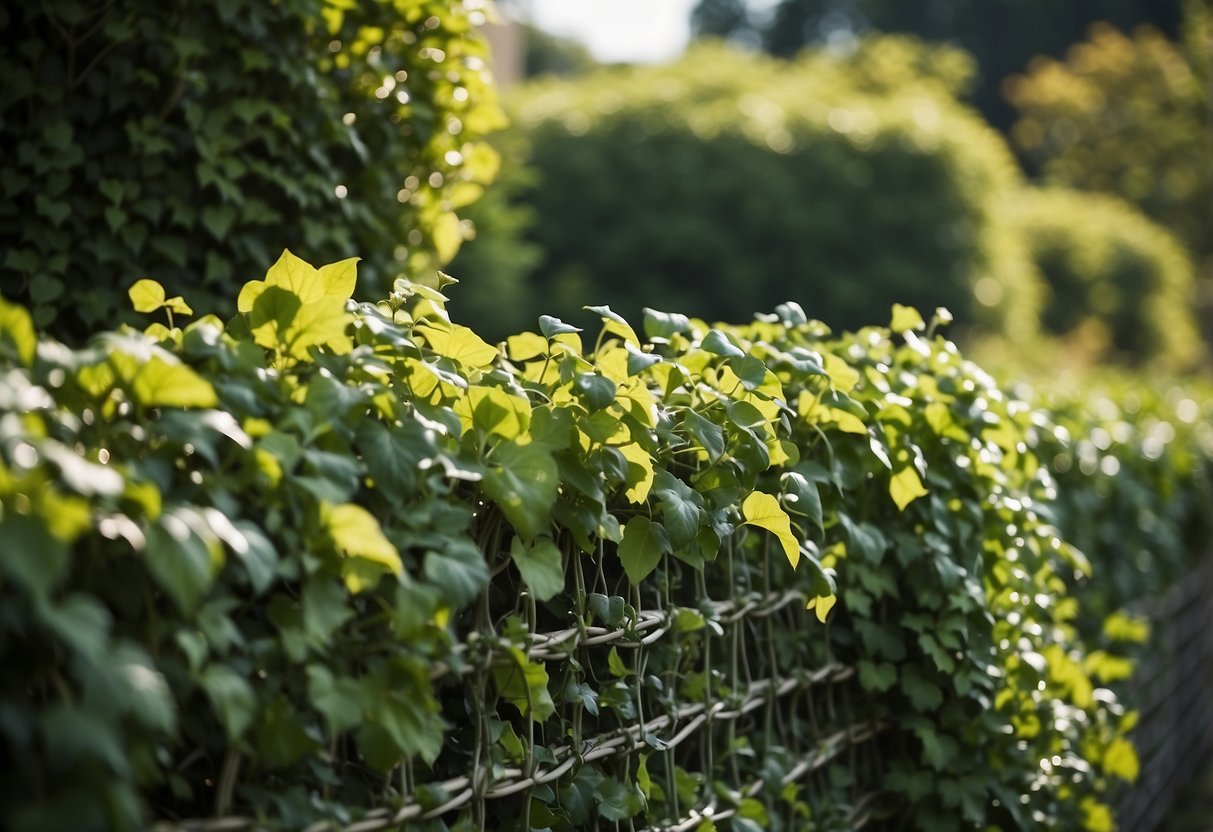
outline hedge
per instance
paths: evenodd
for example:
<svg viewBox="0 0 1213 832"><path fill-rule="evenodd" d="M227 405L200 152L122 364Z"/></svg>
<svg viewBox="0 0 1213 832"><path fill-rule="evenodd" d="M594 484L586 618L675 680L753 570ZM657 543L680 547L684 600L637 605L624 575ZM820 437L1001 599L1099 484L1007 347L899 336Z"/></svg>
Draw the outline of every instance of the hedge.
<svg viewBox="0 0 1213 832"><path fill-rule="evenodd" d="M1049 290L1041 317L1044 330L1065 336L1081 329L1115 355L1139 362L1150 359L1179 368L1191 365L1203 351L1194 317L1195 283L1191 259L1176 238L1125 203L1113 197L1059 189L1026 189L1006 196L1001 212L1005 222L1022 236L1023 243Z"/></svg>
<svg viewBox="0 0 1213 832"><path fill-rule="evenodd" d="M450 319L440 291L400 279L382 304L354 303L355 261L314 268L286 252L261 281L246 283L228 324L211 315L182 326L189 305L146 279L131 286L133 307L156 318L146 329L105 332L77 351L39 335L22 306L0 304L0 638L3 825L10 829L100 829L226 816L223 828L303 828L317 821L439 829L578 829L668 823L709 807L737 829L833 828L855 817L858 788L875 788L910 828L1112 828L1108 798L1137 772L1126 713L1103 685L1123 670L1114 652L1088 650L1079 632L1091 623L1066 586L1088 564L1050 522L1056 484L1035 452L1050 417L1010 397L911 309L896 306L890 326L833 337L792 303L748 326L715 328L679 314L645 311L645 340L610 307L592 307L602 324L593 341L555 317L495 348ZM807 779L800 764L827 754L847 754ZM722 713L697 732L670 719Z"/></svg>
<svg viewBox="0 0 1213 832"><path fill-rule="evenodd" d="M365 249L364 286L374 296L384 295L401 272L420 279L452 258L466 232L457 215L495 174L497 155L481 138L503 123L485 63L485 44L473 29L484 18L483 4L455 0L411 0L407 2L303 0L101 4L67 0L63 2L7 4L0 10L0 36L9 47L0 58L0 145L6 149L0 161L0 285L32 308L35 321L65 337L82 336L129 313L120 281L130 275L155 277L203 312L220 309L274 257L273 239L323 261Z"/></svg>
<svg viewBox="0 0 1213 832"><path fill-rule="evenodd" d="M964 71L963 56L945 48L931 50L906 38L866 42L855 61L823 50L790 63L734 51L719 45L698 46L672 66L608 69L573 80L542 80L515 91L509 105L513 126L499 146L525 145L510 165L526 163L534 172L534 184L515 188L514 200L535 214L526 242L537 245L544 259L517 282L532 309L573 318L585 297L602 298L630 318L641 314L638 300L714 320L731 320L737 309L764 309L794 298L813 316L842 328L862 327L896 301L928 310L944 304L966 325L977 323L1023 340L1035 330L1040 284L1028 261L994 220L995 196L1020 184L1018 169L1002 138L952 95ZM500 234L487 216L469 250ZM467 261L455 269L474 283L489 273Z"/></svg>

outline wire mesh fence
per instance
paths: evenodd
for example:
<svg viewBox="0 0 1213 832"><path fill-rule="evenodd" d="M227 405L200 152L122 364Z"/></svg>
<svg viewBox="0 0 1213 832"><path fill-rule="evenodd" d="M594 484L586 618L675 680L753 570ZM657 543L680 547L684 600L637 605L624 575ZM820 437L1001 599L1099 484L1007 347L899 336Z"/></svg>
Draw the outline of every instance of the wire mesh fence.
<svg viewBox="0 0 1213 832"><path fill-rule="evenodd" d="M1124 698L1127 706L1139 709L1140 722L1133 735L1141 763L1139 779L1124 796L1119 807L1120 829L1148 832L1159 828L1183 789L1213 752L1213 556L1176 583L1164 597L1142 605L1137 611L1150 619L1152 630L1147 650L1130 681Z"/></svg>

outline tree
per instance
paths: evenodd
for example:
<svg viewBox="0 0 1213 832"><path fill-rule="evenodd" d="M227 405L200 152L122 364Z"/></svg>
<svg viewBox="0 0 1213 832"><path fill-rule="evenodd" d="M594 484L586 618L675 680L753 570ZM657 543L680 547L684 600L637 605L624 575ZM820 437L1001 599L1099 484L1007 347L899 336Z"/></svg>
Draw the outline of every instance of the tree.
<svg viewBox="0 0 1213 832"><path fill-rule="evenodd" d="M1213 255L1213 215L1213 148L1210 143L1209 67L1195 59L1201 52L1186 52L1153 28L1140 28L1130 36L1102 23L1092 28L1088 39L1072 48L1064 61L1042 58L1033 61L1027 73L1009 79L1007 93L1020 115L1011 134L1017 146L1048 182L1116 195L1139 205L1146 213L1179 234L1197 256ZM1209 18L1207 11L1190 19L1191 42L1200 43L1202 26L1208 48Z"/></svg>
<svg viewBox="0 0 1213 832"><path fill-rule="evenodd" d="M1036 54L1058 55L1080 38L1092 22L1104 19L1124 28L1148 21L1172 36L1178 31L1180 0L934 0L928 3L907 3L902 0L781 0L764 20L752 11L723 13L738 6L740 0L702 0L693 14L693 20L712 21L715 28L699 27L702 34L727 37L751 28L759 31L765 51L787 58L807 45L824 43L876 31L913 34L928 40L950 42L972 52L981 70L972 100L996 128L1009 127L1013 114L1001 96L999 85L1004 77L1021 69Z"/></svg>

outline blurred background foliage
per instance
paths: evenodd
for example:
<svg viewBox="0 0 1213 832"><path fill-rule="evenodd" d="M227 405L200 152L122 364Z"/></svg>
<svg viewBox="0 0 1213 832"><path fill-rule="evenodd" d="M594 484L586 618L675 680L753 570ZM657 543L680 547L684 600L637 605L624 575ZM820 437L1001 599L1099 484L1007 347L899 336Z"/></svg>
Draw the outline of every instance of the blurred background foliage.
<svg viewBox="0 0 1213 832"><path fill-rule="evenodd" d="M1126 36L1100 22L1064 62L1040 57L1003 85L1021 114L1014 145L975 107L990 73L986 56L908 34L874 34L876 17L832 22L855 38L813 38L789 61L737 48L762 42L722 23L743 5L703 2L694 16L698 30L729 36L733 43L699 43L676 64L657 67L587 67L582 61L527 60L540 74L507 95L512 127L496 139L508 170L491 198L468 211L478 236L450 267L472 287L460 299L465 312L488 337L503 337L546 311L575 319L583 303L607 303L634 317L642 304L734 321L790 298L837 329L878 320L889 303L949 307L970 335L990 336L998 349L1053 349L1050 334L1091 361L1110 358L1186 369L1203 357L1196 320L1213 316L1199 301L1194 262L1210 244L1207 73L1197 53L1208 37L1208 9L1192 2L1168 25L1186 38L1176 45L1153 27ZM1169 20L1132 3L1110 16L1126 23ZM576 49L550 36L534 43L540 54ZM1084 25L1097 17L1091 5L1063 4ZM1024 136L1056 134L1071 141L1062 149L1053 138L1029 149ZM1088 63L1116 68L1091 81ZM784 3L770 13L771 28L794 4ZM1134 191L1116 184L1122 180L1151 186ZM1044 42L1016 29L1028 45Z"/></svg>
<svg viewBox="0 0 1213 832"><path fill-rule="evenodd" d="M1201 346L1190 309L1193 287L1191 263L1179 239L1117 197L1058 188L1026 189L1009 194L1002 207L1002 219L1026 244L1031 261L1048 286L1048 293L1042 306L1041 323L1046 332L1067 338L1093 357L1111 354L1122 357L1149 356L1164 359L1173 366L1188 366L1198 357Z"/></svg>
<svg viewBox="0 0 1213 832"><path fill-rule="evenodd" d="M692 26L701 35L728 39L784 57L794 56L806 46L845 43L873 33L898 33L916 36L928 41L953 43L974 57L978 71L972 101L991 123L1000 129L1009 128L1015 115L1000 91L1003 78L1022 70L1035 55L1061 56L1066 49L1083 38L1091 24L1102 21L1123 30L1148 22L1173 39L1179 33L1182 0L931 0L925 3L908 3L897 0L780 0L774 3L748 3L743 0L700 0L693 13Z"/></svg>
<svg viewBox="0 0 1213 832"><path fill-rule="evenodd" d="M360 289L380 298L401 272L422 278L453 257L466 231L458 212L478 197L497 169L497 155L480 138L503 124L486 63L485 41L473 34L485 17L478 5L455 0L310 0L193 2L62 0L0 5L0 36L9 47L0 57L0 232L0 281L5 295L31 305L36 322L67 338L115 323L128 307L124 290L132 276L153 275L174 294L185 291L199 312L226 307L245 281L261 273L285 246L322 263L361 253Z"/></svg>
<svg viewBox="0 0 1213 832"><path fill-rule="evenodd" d="M946 304L963 319L1022 340L1034 332L1039 296L1037 279L1018 243L995 222L995 199L1020 185L1018 168L1002 137L952 94L966 83L972 64L963 53L905 38L867 40L850 56L817 50L789 63L716 45L701 45L675 64L659 67L609 68L572 80L545 79L516 91L509 102L513 128L500 143L511 166L528 167L534 178L515 187L511 199L533 213L524 242L540 250L537 269L518 278L521 294L534 298L526 306L573 318L585 303L608 303L628 316L638 315L640 303L713 319L736 319L791 298L834 327L857 327L881 317L892 299L927 309ZM481 245L503 246L501 214L483 206L471 213L479 235L465 254L472 259ZM474 323L498 336L520 323L498 315ZM451 271L475 286L482 274L471 259L456 261Z"/></svg>

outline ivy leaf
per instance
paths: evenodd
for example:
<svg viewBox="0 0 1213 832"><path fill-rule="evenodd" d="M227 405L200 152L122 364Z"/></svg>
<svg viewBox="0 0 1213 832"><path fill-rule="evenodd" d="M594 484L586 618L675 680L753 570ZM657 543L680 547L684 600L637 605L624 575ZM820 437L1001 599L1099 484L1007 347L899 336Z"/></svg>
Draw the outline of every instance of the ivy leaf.
<svg viewBox="0 0 1213 832"><path fill-rule="evenodd" d="M783 486L783 500L788 511L806 517L809 522L824 530L823 519L823 512L820 494L815 483L809 482L805 476L795 471L784 473L780 479Z"/></svg>
<svg viewBox="0 0 1213 832"><path fill-rule="evenodd" d="M817 596L809 600L805 608L814 610L817 619L822 623L826 622L829 612L837 604L837 596L833 594Z"/></svg>
<svg viewBox="0 0 1213 832"><path fill-rule="evenodd" d="M144 407L208 408L218 406L218 397L211 383L189 367L164 360L157 354L145 361L134 365L134 371L129 380L133 396Z"/></svg>
<svg viewBox="0 0 1213 832"><path fill-rule="evenodd" d="M187 521L184 509L166 513L146 530L147 545L143 553L144 559L153 577L185 613L191 611L212 583L222 558L222 551L217 539L205 540L197 534L197 524Z"/></svg>
<svg viewBox="0 0 1213 832"><path fill-rule="evenodd" d="M352 297L355 288L357 277L357 264L361 258L353 257L323 266L318 270L318 276L324 295L344 301Z"/></svg>
<svg viewBox="0 0 1213 832"><path fill-rule="evenodd" d="M470 385L464 398L460 399L455 408L468 425L487 435L495 435L508 440L515 439L527 431L531 421L531 406L526 399L513 395L498 387Z"/></svg>
<svg viewBox="0 0 1213 832"><path fill-rule="evenodd" d="M637 504L642 503L646 500L654 480L655 472L653 457L637 443L631 443L618 448L618 452L627 460L627 471L625 479L627 486L625 495L630 502Z"/></svg>
<svg viewBox="0 0 1213 832"><path fill-rule="evenodd" d="M440 550L431 550L426 553L424 567L425 578L441 592L443 598L456 608L461 608L476 598L489 581L489 571L484 555L476 545L463 536L446 540Z"/></svg>
<svg viewBox="0 0 1213 832"><path fill-rule="evenodd" d="M330 735L334 737L360 725L363 720L364 703L362 686L357 679L345 677L335 677L324 664L309 663L306 669L308 696L313 706L325 719Z"/></svg>
<svg viewBox="0 0 1213 832"><path fill-rule="evenodd" d="M565 585L561 551L551 539L541 538L529 547L519 538L515 537L511 544L510 555L527 585L540 601L545 601L553 597L563 590Z"/></svg>
<svg viewBox="0 0 1213 832"><path fill-rule="evenodd" d="M551 339L558 335L565 334L578 333L582 332L582 329L568 324L555 317L548 315L541 315L538 320L540 330L546 339Z"/></svg>
<svg viewBox="0 0 1213 832"><path fill-rule="evenodd" d="M1117 737L1108 745L1103 757L1103 769L1108 775L1117 777L1129 783L1133 783L1137 778L1140 771L1140 762L1132 743L1121 737Z"/></svg>
<svg viewBox="0 0 1213 832"><path fill-rule="evenodd" d="M354 613L347 603L347 595L333 580L318 576L311 579L305 585L301 594L302 618L305 631L316 645L325 645L333 635Z"/></svg>
<svg viewBox="0 0 1213 832"><path fill-rule="evenodd" d="M887 541L879 529L866 522L856 523L844 514L840 514L839 518L846 531L849 541L848 551L863 558L873 565L879 565L887 547Z"/></svg>
<svg viewBox="0 0 1213 832"><path fill-rule="evenodd" d="M891 478L889 488L889 494L900 510L904 511L907 505L919 497L928 493L915 469L910 465L906 465L895 472Z"/></svg>
<svg viewBox="0 0 1213 832"><path fill-rule="evenodd" d="M959 750L959 745L956 739L948 735L941 735L929 724L915 727L915 731L923 745L923 757L932 767L938 771L944 770L955 757Z"/></svg>
<svg viewBox="0 0 1213 832"><path fill-rule="evenodd" d="M378 522L366 509L351 503L334 506L321 502L320 511L321 524L334 547L345 559L342 564L342 572L348 589L355 594L373 585L385 570L398 575L403 573L403 564L395 547L384 535Z"/></svg>
<svg viewBox="0 0 1213 832"><path fill-rule="evenodd" d="M599 373L581 373L574 378L573 385L582 401L590 412L598 411L607 407L615 400L616 386L614 382Z"/></svg>
<svg viewBox="0 0 1213 832"><path fill-rule="evenodd" d="M916 666L907 664L902 667L901 674L901 688L916 710L923 712L931 711L939 707L943 701L943 695L939 686L927 678Z"/></svg>
<svg viewBox="0 0 1213 832"><path fill-rule="evenodd" d="M483 490L497 503L516 530L527 540L535 539L546 527L550 520L552 506L555 501L559 482L556 463L546 448L534 444L520 445L510 441L503 441L493 448L490 465L483 478Z"/></svg>
<svg viewBox="0 0 1213 832"><path fill-rule="evenodd" d="M508 647L508 656L492 664L492 673L499 695L518 709L522 716L531 716L541 723L555 713L555 706L548 689L549 678L543 662L531 662L522 651L515 647Z"/></svg>
<svg viewBox="0 0 1213 832"><path fill-rule="evenodd" d="M703 339L700 345L703 350L716 355L740 359L745 357L744 351L734 344L727 334L718 329L711 329Z"/></svg>
<svg viewBox="0 0 1213 832"><path fill-rule="evenodd" d="M415 331L425 338L431 350L439 354L450 358L465 367L476 369L488 367L499 355L498 350L483 340L473 331L467 327L455 324L449 324L442 328L434 326L418 326Z"/></svg>
<svg viewBox="0 0 1213 832"><path fill-rule="evenodd" d="M876 663L869 660L861 660L858 664L859 677L861 685L867 690L879 692L884 692L888 690L896 683L897 677L896 666L888 662L882 662Z"/></svg>
<svg viewBox="0 0 1213 832"><path fill-rule="evenodd" d="M10 346L23 365L29 366L33 362L37 345L37 337L32 318L27 310L16 304L7 302L0 296L0 347Z"/></svg>
<svg viewBox="0 0 1213 832"><path fill-rule="evenodd" d="M625 345L627 356L627 372L628 376L633 376L662 361L661 357L653 353L643 352L628 341Z"/></svg>
<svg viewBox="0 0 1213 832"><path fill-rule="evenodd" d="M637 584L650 574L660 561L661 555L670 551L670 546L664 530L661 525L652 523L646 516L638 515L629 520L623 531L623 538L618 547L618 554L629 580Z"/></svg>
<svg viewBox="0 0 1213 832"><path fill-rule="evenodd" d="M4 551L4 557L0 557L0 572L35 596L45 596L60 580L66 571L68 556L66 542L54 537L45 524L34 518L13 513L0 520L0 551Z"/></svg>
<svg viewBox="0 0 1213 832"><path fill-rule="evenodd" d="M683 424L687 431L698 444L703 447L711 462L716 462L723 456L726 446L722 427L704 417L692 410L688 409L684 411Z"/></svg>
<svg viewBox="0 0 1213 832"><path fill-rule="evenodd" d="M779 505L778 501L774 496L755 490L742 503L743 525L752 525L767 530L777 537L793 569L797 567L800 557L799 543L791 531L790 518Z"/></svg>
<svg viewBox="0 0 1213 832"><path fill-rule="evenodd" d="M422 460L431 456L433 449L419 430L415 431L406 425L390 430L380 422L372 419L359 419L355 433L355 445L364 460L376 488L397 505L402 504L413 496L416 483L416 471Z"/></svg>
<svg viewBox="0 0 1213 832"><path fill-rule="evenodd" d="M605 306L584 306L583 309L599 315L604 323L604 330L619 335L627 343L639 347L640 341L632 326L620 315L604 305Z"/></svg>
<svg viewBox="0 0 1213 832"><path fill-rule="evenodd" d="M893 332L899 333L925 329L925 323L917 309L899 304L893 304L891 320L889 327Z"/></svg>
<svg viewBox="0 0 1213 832"><path fill-rule="evenodd" d="M370 717L378 722L385 730L399 752L406 757L419 756L427 765L433 763L442 749L446 724L439 714L437 704L431 696L412 686L401 689L395 684L390 687L384 686L374 692Z"/></svg>
<svg viewBox="0 0 1213 832"><path fill-rule="evenodd" d="M616 647L612 646L608 654L608 669L611 674L617 678L625 678L632 674L632 670L629 669L620 656Z"/></svg>
<svg viewBox="0 0 1213 832"><path fill-rule="evenodd" d="M155 312L164 306L166 301L166 293L164 287L157 281L150 279L142 279L137 281L129 288L128 293L134 312L145 313Z"/></svg>
<svg viewBox="0 0 1213 832"><path fill-rule="evenodd" d="M252 722L256 707L256 699L250 684L229 666L220 664L211 664L203 674L199 681L206 692L218 717L223 725L229 741L233 742L239 739Z"/></svg>
<svg viewBox="0 0 1213 832"><path fill-rule="evenodd" d="M703 512L702 499L697 492L663 468L655 471L653 493L662 504L662 523L670 534L672 544L676 547L685 547L696 539Z"/></svg>
<svg viewBox="0 0 1213 832"><path fill-rule="evenodd" d="M599 816L605 820L616 822L628 819L640 811L642 807L630 786L613 777L608 777L599 784L594 794L594 799L597 805Z"/></svg>
<svg viewBox="0 0 1213 832"><path fill-rule="evenodd" d="M684 315L677 313L667 313L645 307L642 311L644 329L650 340L657 342L666 342L676 334L687 333L691 328L690 320Z"/></svg>

